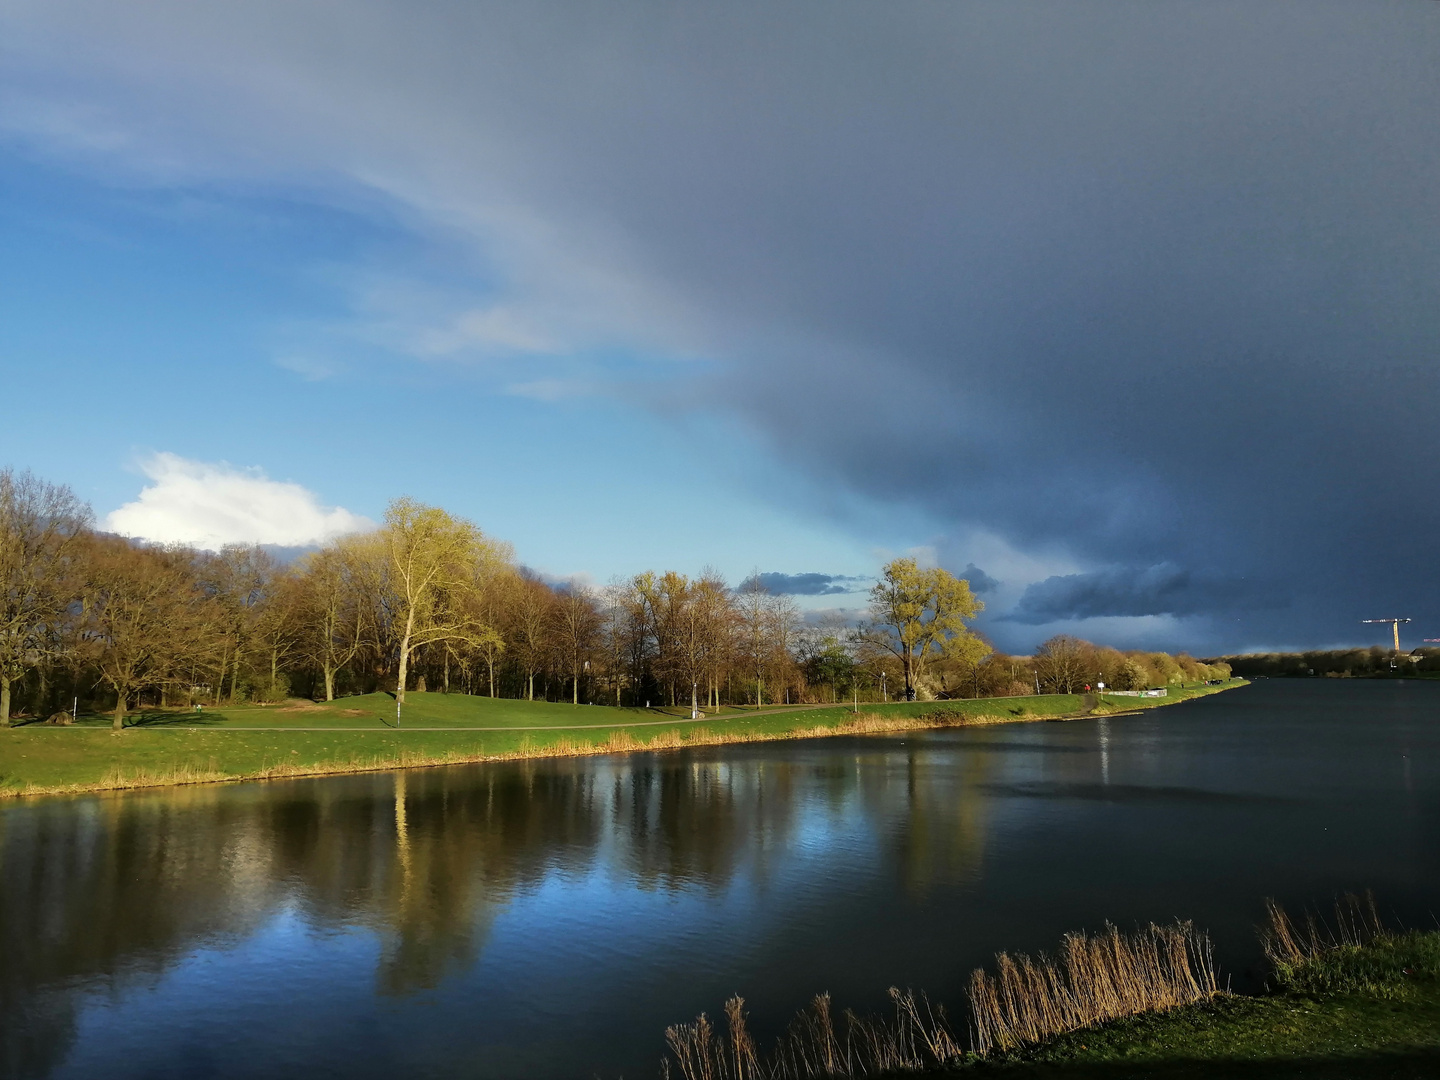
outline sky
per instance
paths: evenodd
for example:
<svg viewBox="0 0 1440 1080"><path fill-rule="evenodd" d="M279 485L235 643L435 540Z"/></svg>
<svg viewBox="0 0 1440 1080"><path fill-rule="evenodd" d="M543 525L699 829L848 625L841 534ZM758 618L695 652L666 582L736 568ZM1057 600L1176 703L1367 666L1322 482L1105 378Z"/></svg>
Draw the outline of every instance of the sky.
<svg viewBox="0 0 1440 1080"><path fill-rule="evenodd" d="M602 582L648 568L763 575L809 609L857 613L881 564L901 554L969 576L987 606L978 626L1002 649L1020 652L1061 631L1120 646L1219 652L1385 643L1365 618L1408 616L1410 638L1440 637L1440 444L1440 4L1413 2L1041 2L811 3L279 2L0 0L0 463L72 485L108 529L153 540L304 547L381 520L388 499L407 494L470 518L544 574Z"/></svg>

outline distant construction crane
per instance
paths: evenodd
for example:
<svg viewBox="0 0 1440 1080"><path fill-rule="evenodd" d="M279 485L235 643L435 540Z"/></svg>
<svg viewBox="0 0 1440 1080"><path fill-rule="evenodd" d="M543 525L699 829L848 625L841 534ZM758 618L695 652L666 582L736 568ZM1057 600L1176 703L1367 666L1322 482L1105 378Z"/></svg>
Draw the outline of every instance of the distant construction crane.
<svg viewBox="0 0 1440 1080"><path fill-rule="evenodd" d="M1392 625L1394 640L1394 651L1399 654L1400 648L1398 628L1401 623L1409 623L1413 620L1409 618L1380 618L1374 619L1361 620L1361 624L1388 624Z"/></svg>

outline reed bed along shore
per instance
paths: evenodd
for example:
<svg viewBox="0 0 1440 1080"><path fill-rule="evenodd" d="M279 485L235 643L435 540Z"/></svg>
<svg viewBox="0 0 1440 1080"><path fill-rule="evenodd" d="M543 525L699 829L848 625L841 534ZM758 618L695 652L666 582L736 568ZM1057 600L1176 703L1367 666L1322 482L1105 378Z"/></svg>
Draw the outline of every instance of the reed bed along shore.
<svg viewBox="0 0 1440 1080"><path fill-rule="evenodd" d="M972 715L941 709L930 715L889 717L867 712L833 724L802 725L783 731L715 730L707 727L664 731L648 736L624 728L611 730L597 740L566 735L541 740L526 732L517 748L498 752L484 750L484 739L476 739L474 747L436 752L403 750L379 754L359 754L313 763L278 762L239 772L225 772L216 759L185 762L159 768L112 766L99 782L0 788L0 798L75 794L171 786L310 777L489 762L607 755L674 750L682 748L977 726L1070 718L1027 715ZM464 737L463 729L455 731L455 737Z"/></svg>
<svg viewBox="0 0 1440 1080"><path fill-rule="evenodd" d="M761 1054L749 1030L742 997L734 997L724 1004L724 1031L716 1031L704 1013L691 1023L672 1026L664 1034L669 1056L663 1060L662 1074L686 1080L801 1080L813 1077L855 1078L944 1068L1110 1020L1207 1001L1219 994L1208 936L1185 921L1166 926L1152 924L1127 935L1108 925L1102 934L1067 934L1055 957L997 954L995 974L979 969L972 974L969 988L970 1044L967 1052L942 1006L932 1004L924 994L890 987L891 1012L862 1018L847 1008L837 1021L829 994L818 994L794 1019L769 1054Z"/></svg>
<svg viewBox="0 0 1440 1080"><path fill-rule="evenodd" d="M835 1007L827 993L812 998L765 1053L758 1047L740 996L727 1000L718 1026L705 1015L666 1029L662 1076L682 1080L794 1080L871 1077L921 1071L952 1074L981 1066L989 1073L1036 1062L1162 1065L1168 1060L1222 1069L1229 1058L1274 1066L1293 1054L1313 1067L1327 1054L1349 1055L1366 1040L1392 1056L1358 1075L1412 1075L1392 1070L1406 1048L1439 1062L1440 1037L1432 1021L1440 1012L1440 932L1396 931L1383 925L1374 896L1342 894L1326 916L1310 910L1295 920L1275 901L1266 901L1267 921L1259 935L1273 971L1266 994L1246 998L1220 987L1208 936L1188 922L1146 926L1126 934L1109 925L1099 934L1067 934L1053 955L996 954L993 970L977 969L969 979L967 1039L962 1039L943 1008L919 993L890 988L890 1009L866 1018ZM1172 1024L1163 1015L1179 1009Z"/></svg>
<svg viewBox="0 0 1440 1080"><path fill-rule="evenodd" d="M1112 925L1099 935L1072 933L1065 937L1055 957L998 954L994 976L979 968L973 973L968 991L973 1020L973 1050L980 1055L1042 1041L1056 1035L1116 1019L1208 1000L1219 992L1209 938L1186 921L1166 926L1152 924L1132 934L1122 934Z"/></svg>

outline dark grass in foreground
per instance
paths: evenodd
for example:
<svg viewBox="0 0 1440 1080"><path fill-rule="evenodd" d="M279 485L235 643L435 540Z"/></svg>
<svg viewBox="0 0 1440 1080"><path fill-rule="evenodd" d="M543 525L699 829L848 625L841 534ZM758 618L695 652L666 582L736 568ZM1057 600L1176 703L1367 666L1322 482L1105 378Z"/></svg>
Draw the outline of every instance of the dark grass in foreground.
<svg viewBox="0 0 1440 1080"><path fill-rule="evenodd" d="M724 1032L711 1031L705 1018L666 1031L671 1056L662 1070L686 1080L786 1080L810 1077L866 1077L918 1071L1012 1079L1055 1077L1178 1080L1203 1077L1440 1078L1440 933L1385 931L1370 900L1346 896L1327 921L1309 915L1298 925L1274 904L1263 940L1274 967L1273 992L1251 998L1217 991L1206 938L1182 923L1129 934L1069 935L1055 959L998 956L996 974L977 972L971 986L971 1023L967 1050L941 1007L930 1005L923 996L891 990L895 1015L860 1019L845 1011L837 1023L827 994L802 1011L771 1053L761 1056L744 1032L743 1002L728 1002Z"/></svg>
<svg viewBox="0 0 1440 1080"><path fill-rule="evenodd" d="M858 715L845 706L761 713L730 713L691 724L657 711L428 693L407 694L403 726L394 728L394 699L381 693L326 703L141 713L125 732L112 732L105 717L70 728L31 724L0 731L0 796L62 794L169 785L331 774L486 761L675 749L681 747L1062 718L1085 713L1088 703L1079 695L862 705ZM1193 687L1164 698L1138 702L1145 707L1175 703L1225 687ZM1132 708L1136 699L1118 699Z"/></svg>

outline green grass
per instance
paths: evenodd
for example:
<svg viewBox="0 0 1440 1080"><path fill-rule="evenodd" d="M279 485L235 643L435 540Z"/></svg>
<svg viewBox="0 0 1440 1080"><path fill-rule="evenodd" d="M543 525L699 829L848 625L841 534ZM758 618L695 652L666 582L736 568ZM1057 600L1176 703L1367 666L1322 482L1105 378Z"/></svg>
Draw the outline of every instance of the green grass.
<svg viewBox="0 0 1440 1080"><path fill-rule="evenodd" d="M137 711L123 732L112 732L106 716L84 716L71 728L26 723L0 733L0 795L54 793L309 773L340 772L498 758L602 752L812 735L856 723L850 706L757 711L734 709L695 723L674 717L675 710L647 710L425 693L408 693L399 730L395 726L394 699L383 693L344 698L332 703ZM1081 695L1050 695L1024 698L860 705L862 717L876 717L872 731L942 716L949 722L1037 719L1079 714L1086 705ZM1198 688L1142 702L1147 705L1172 703L1216 688ZM1119 699L1134 708L1136 699Z"/></svg>
<svg viewBox="0 0 1440 1080"><path fill-rule="evenodd" d="M1341 948L1299 966L1287 975L1277 993L1259 997L1223 996L1210 1003L1123 1020L1069 1034L1033 1048L961 1068L956 1075L1024 1080L1053 1077L1178 1080L1206 1077L1307 1078L1440 1077L1440 932L1393 935L1366 946Z"/></svg>

